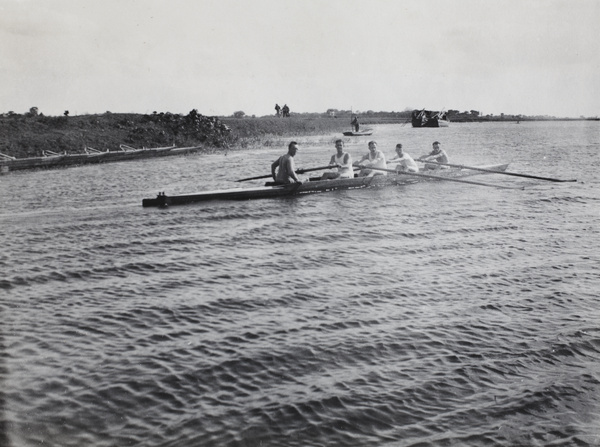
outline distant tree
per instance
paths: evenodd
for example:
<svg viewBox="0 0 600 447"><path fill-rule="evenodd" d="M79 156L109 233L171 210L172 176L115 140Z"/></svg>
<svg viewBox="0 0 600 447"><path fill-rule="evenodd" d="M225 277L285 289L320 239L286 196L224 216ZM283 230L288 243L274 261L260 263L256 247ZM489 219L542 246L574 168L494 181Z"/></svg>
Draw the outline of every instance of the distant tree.
<svg viewBox="0 0 600 447"><path fill-rule="evenodd" d="M63 116L69 116L69 111L67 110L65 110L63 114L65 115Z"/></svg>
<svg viewBox="0 0 600 447"><path fill-rule="evenodd" d="M26 115L29 117L34 117L38 115L38 108L36 107L31 107L29 111Z"/></svg>
<svg viewBox="0 0 600 447"><path fill-rule="evenodd" d="M470 113L475 116L476 116L476 117L480 115L480 112L475 110L471 110Z"/></svg>
<svg viewBox="0 0 600 447"><path fill-rule="evenodd" d="M245 112L241 111L237 111L233 113L233 117L236 118L242 118L246 115Z"/></svg>

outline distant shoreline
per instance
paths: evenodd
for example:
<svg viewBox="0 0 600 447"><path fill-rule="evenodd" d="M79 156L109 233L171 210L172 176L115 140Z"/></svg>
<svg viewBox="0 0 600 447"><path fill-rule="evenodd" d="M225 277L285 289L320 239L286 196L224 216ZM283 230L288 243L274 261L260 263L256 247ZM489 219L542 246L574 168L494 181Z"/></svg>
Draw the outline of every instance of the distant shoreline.
<svg viewBox="0 0 600 447"><path fill-rule="evenodd" d="M40 157L50 154L85 154L89 152L120 152L122 144L134 149L174 146L179 148L198 147L201 152L225 151L234 148L242 148L280 144L281 139L323 134L341 134L350 129L351 111L340 111L336 114L293 114L288 118L279 118L274 116L256 117L207 117L194 110L185 116L171 113L129 114L107 112L103 114L53 117L30 113L22 115L12 113L0 116L0 154L18 159ZM449 115L450 123L557 121L600 121L600 118L568 118L511 116L479 116L466 113ZM400 112L367 112L358 114L361 125L394 124L410 126L410 111Z"/></svg>

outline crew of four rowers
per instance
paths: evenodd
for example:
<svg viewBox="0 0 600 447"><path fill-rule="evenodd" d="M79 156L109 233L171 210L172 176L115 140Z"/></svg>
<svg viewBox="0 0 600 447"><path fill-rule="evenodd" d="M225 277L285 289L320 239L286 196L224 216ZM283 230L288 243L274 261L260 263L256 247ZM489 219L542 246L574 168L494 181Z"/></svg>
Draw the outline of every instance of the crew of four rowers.
<svg viewBox="0 0 600 447"><path fill-rule="evenodd" d="M369 152L363 156L361 160L353 163L351 155L344 151L344 142L340 139L335 141L336 152L331 158L329 165L338 169L334 172L327 172L322 175L321 180L332 179L354 178L354 168L360 169L358 176L363 177L387 173L387 163L396 163L396 172L418 173L419 169L414 159L408 154L403 151L402 144L397 144L395 149L396 155L391 159L386 161L385 155L377 148L377 143L373 141L368 142ZM276 160L271 166L271 172L275 183L282 184L303 182L297 176L294 159L298 149L298 143L292 141L288 147L288 152ZM445 151L440 148L440 143L436 141L432 144L433 151L416 159L423 162L448 163L448 157ZM438 164L425 163L423 170L430 170L446 168L446 166Z"/></svg>

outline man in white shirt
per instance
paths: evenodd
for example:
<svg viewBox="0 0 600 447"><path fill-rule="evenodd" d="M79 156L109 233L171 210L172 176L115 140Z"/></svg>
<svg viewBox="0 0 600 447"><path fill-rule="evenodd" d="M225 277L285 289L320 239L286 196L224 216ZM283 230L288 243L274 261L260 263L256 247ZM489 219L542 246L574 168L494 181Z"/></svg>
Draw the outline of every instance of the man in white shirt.
<svg viewBox="0 0 600 447"><path fill-rule="evenodd" d="M417 165L413 158L408 154L403 151L402 144L396 144L396 156L388 161L389 163L397 162L396 171L401 172L409 172L418 173L419 170Z"/></svg>
<svg viewBox="0 0 600 447"><path fill-rule="evenodd" d="M374 141L370 141L368 144L369 148L369 152L363 156L361 160L355 163L355 164L361 168L361 170L358 175L360 177L378 175L385 175L387 172L368 168L374 168L387 169L387 166L385 156L381 151L377 149L377 143Z"/></svg>

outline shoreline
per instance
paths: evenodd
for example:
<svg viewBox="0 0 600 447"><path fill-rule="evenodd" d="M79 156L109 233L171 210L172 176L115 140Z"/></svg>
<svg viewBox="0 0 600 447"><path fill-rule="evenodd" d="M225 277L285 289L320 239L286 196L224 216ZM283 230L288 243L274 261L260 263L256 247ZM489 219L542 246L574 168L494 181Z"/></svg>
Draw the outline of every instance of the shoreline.
<svg viewBox="0 0 600 447"><path fill-rule="evenodd" d="M146 115L106 113L102 115L91 115L72 117L25 116L21 115L0 117L0 134L5 135L4 140L0 139L0 174L21 170L58 168L88 164L138 160L147 158L202 153L206 154L235 151L264 147L284 146L288 140L326 134L341 135L351 126L346 116L333 117L329 116L308 117L300 115L287 118L269 117L220 118L203 116L194 111L186 116L166 114ZM487 119L451 121L455 124L490 123L514 123L560 121L600 121L595 118L561 118L541 119L504 117L504 119ZM402 127L411 127L408 121L390 117L366 116L361 118L361 125L396 124Z"/></svg>

